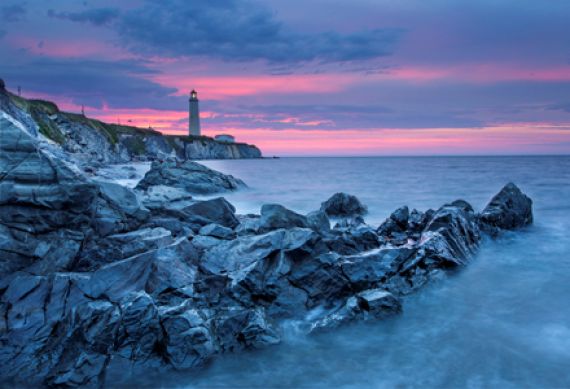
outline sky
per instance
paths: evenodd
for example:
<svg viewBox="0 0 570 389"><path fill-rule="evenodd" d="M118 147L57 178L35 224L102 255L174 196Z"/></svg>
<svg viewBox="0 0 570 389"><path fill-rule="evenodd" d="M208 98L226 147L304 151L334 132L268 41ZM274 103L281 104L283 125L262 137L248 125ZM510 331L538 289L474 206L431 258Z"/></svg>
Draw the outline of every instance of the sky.
<svg viewBox="0 0 570 389"><path fill-rule="evenodd" d="M187 134L188 94L194 87L199 93L203 135L230 133L240 141L257 144L267 156L312 155L316 156L570 154L570 1L566 0L234 0L121 0L24 0L1 0L0 5L0 77L13 92L20 86L23 96L53 100L65 111L79 112L84 105L86 115L104 120L154 128L168 134Z"/></svg>

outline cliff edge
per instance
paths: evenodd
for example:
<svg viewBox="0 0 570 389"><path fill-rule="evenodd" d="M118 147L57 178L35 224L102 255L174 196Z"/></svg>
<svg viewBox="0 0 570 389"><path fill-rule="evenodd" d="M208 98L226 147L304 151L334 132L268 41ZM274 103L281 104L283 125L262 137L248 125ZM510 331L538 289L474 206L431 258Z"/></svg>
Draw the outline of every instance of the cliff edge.
<svg viewBox="0 0 570 389"><path fill-rule="evenodd" d="M60 146L78 165L95 167L113 163L124 163L132 161L150 161L159 159L174 158L182 160L262 158L261 152L256 146L243 143L234 143L218 141L206 136L180 136L164 135L157 131L130 126L107 123L78 114L60 111L57 105L49 101L23 98L8 91L2 87L0 91L0 110L24 125L36 136L50 144Z"/></svg>

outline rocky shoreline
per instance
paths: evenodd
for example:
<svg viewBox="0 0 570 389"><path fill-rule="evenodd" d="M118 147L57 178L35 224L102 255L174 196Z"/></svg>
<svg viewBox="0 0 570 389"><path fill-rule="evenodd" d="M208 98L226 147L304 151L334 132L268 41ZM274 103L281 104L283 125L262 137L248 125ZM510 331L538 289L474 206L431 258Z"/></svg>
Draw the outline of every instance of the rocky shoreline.
<svg viewBox="0 0 570 389"><path fill-rule="evenodd" d="M263 205L259 215L239 215L223 197L197 201L193 196L235 190L245 185L241 180L210 170L196 163L171 160L156 162L134 190L89 176L68 159L42 144L29 128L5 114L0 114L2 137L0 145L0 382L22 385L73 386L99 386L128 380L129 372L142 369L161 371L199 368L218 354L277 345L280 341L283 320L298 320L304 332L328 331L354 321L377 320L400 313L404 296L422 287L438 274L465 266L477 251L484 233L494 237L503 230L519 229L532 223L532 201L513 184L507 184L479 214L464 200L456 200L435 210L423 212L402 207L391 214L377 229L364 223L367 208L355 197L339 192L323 203L320 209L303 216L275 203ZM124 376L109 378L112 371L122 371Z"/></svg>

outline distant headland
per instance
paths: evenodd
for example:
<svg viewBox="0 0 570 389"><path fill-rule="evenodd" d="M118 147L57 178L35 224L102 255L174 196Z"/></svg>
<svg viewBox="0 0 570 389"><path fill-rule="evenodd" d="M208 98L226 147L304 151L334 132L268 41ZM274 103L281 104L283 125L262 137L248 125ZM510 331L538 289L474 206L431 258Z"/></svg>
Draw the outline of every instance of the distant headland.
<svg viewBox="0 0 570 389"><path fill-rule="evenodd" d="M24 98L7 90L4 81L0 79L0 110L32 129L37 129L38 136L49 142L60 145L63 150L71 155L78 165L98 166L113 163L124 163L134 161L148 161L172 158L183 160L262 158L262 153L256 146L237 142L231 135L221 134L213 138L201 135L197 95L196 91L191 91L189 115L189 134L184 136L172 135L165 135L150 128L146 129L127 125L107 123L86 116L82 113L62 112L55 103L44 100Z"/></svg>

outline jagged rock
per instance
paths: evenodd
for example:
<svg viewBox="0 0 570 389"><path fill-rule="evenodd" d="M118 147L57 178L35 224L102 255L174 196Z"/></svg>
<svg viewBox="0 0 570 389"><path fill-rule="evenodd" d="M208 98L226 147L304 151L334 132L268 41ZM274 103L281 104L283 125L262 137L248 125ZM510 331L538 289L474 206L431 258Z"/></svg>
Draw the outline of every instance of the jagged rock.
<svg viewBox="0 0 570 389"><path fill-rule="evenodd" d="M359 224L344 228L336 228L332 230L330 234L323 239L330 250L344 255L348 255L377 248L379 247L380 243L378 236L372 227L365 224Z"/></svg>
<svg viewBox="0 0 570 389"><path fill-rule="evenodd" d="M145 209L136 193L131 189L119 184L111 182L97 181L103 198L107 200L112 207L119 210L124 214L143 221L150 215L149 210Z"/></svg>
<svg viewBox="0 0 570 389"><path fill-rule="evenodd" d="M193 197L186 191L182 189L164 185L155 185L150 187L142 193L142 202L147 209L158 209L164 207L166 203L183 202L190 203Z"/></svg>
<svg viewBox="0 0 570 389"><path fill-rule="evenodd" d="M308 226L315 231L321 234L325 234L329 233L331 229L330 226L330 221L326 213L322 210L318 210L310 213L306 215L306 218Z"/></svg>
<svg viewBox="0 0 570 389"><path fill-rule="evenodd" d="M367 212L367 207L361 203L359 199L355 196L340 192L333 195L326 201L321 204L321 210L325 212L330 216L336 216L340 217L349 216L362 215Z"/></svg>
<svg viewBox="0 0 570 389"><path fill-rule="evenodd" d="M74 270L94 270L102 265L124 259L146 252L169 245L173 242L172 232L160 226L156 228L145 228L120 234L111 235L101 239L96 239L87 243L83 249L80 257L78 261L74 266Z"/></svg>
<svg viewBox="0 0 570 389"><path fill-rule="evenodd" d="M117 355L129 361L144 361L151 357L157 344L162 340L162 330L160 326L159 314L158 309L152 297L143 291L130 293L121 301L120 306L122 314L122 319L121 324L118 330L117 341Z"/></svg>
<svg viewBox="0 0 570 389"><path fill-rule="evenodd" d="M97 186L90 182L76 169L59 159L52 158L50 154L41 149L36 138L30 134L28 130L5 114L0 111L0 126L2 130L2 140L0 147L0 206L31 206L46 210L73 213L80 213L89 208L98 191ZM32 209L25 215L27 209L21 208L18 220L10 220L11 212L0 212L2 223L28 223L31 227L37 222L42 222L36 217L46 215ZM59 218L51 217L49 221L65 225L71 217L63 217Z"/></svg>
<svg viewBox="0 0 570 389"><path fill-rule="evenodd" d="M240 223L235 214L236 210L227 200L222 197L220 197L210 200L199 201L192 204L179 210L186 218L189 221L199 225L205 225L215 223L225 227L233 228Z"/></svg>
<svg viewBox="0 0 570 389"><path fill-rule="evenodd" d="M231 229L218 224L212 223L201 228L199 232L200 235L211 236L217 238L229 240L236 237L236 233Z"/></svg>
<svg viewBox="0 0 570 389"><path fill-rule="evenodd" d="M145 190L153 186L160 185L164 185L183 189L189 193L204 194L210 194L224 191L235 190L246 185L241 180L237 179L230 175L226 175L191 161L178 162L174 161L168 161L166 162L153 162L151 168L137 186L137 188Z"/></svg>
<svg viewBox="0 0 570 389"><path fill-rule="evenodd" d="M221 312L218 316L213 319L213 327L216 334L216 342L222 352L232 352L244 349L257 349L277 344L280 342L280 338L267 321L264 308L246 309L239 307L231 307Z"/></svg>
<svg viewBox="0 0 570 389"><path fill-rule="evenodd" d="M394 245L403 245L407 243L408 239L408 234L410 229L409 222L410 214L407 206L403 206L395 211L380 225L376 231L379 236L386 242L388 242ZM414 215L415 218L418 218L418 215ZM417 222L421 222L419 219Z"/></svg>
<svg viewBox="0 0 570 389"><path fill-rule="evenodd" d="M105 298L114 302L118 302L131 292L145 291L154 297L163 292L177 290L182 293L192 293L185 288L193 283L195 276L195 268L188 264L195 261L196 252L187 239L182 238L168 246L144 253L133 257L106 265L96 271L87 279L82 280L79 284L80 289L88 296L94 299Z"/></svg>
<svg viewBox="0 0 570 389"><path fill-rule="evenodd" d="M338 264L342 257L335 253L329 252L318 255L307 256L300 261L295 261L287 278L292 285L305 291L307 295L305 306L310 309L319 305L328 306L333 305L340 299L349 294L351 290L349 281Z"/></svg>
<svg viewBox="0 0 570 389"><path fill-rule="evenodd" d="M309 224L306 217L277 204L264 204L261 209L261 218L260 216L258 231L261 232L265 232L282 228L294 228L292 227L308 228Z"/></svg>
<svg viewBox="0 0 570 389"><path fill-rule="evenodd" d="M97 183L79 172L51 147L41 146L32 134L1 115L0 123L12 136L0 145L0 345L1 379L38 386L101 386L109 365L185 369L201 365L216 353L263 347L280 342L272 323L282 317L315 320L312 330L331 328L355 320L381 319L401 311L398 297L415 290L447 269L465 265L480 243L479 229L515 228L532 222L531 201L513 185L507 185L478 217L467 202L460 200L425 213L403 207L394 212L376 233L360 216L366 208L351 196L339 193L323 204L323 209L303 216L278 205L263 206L261 215L236 216L234 207L222 198L203 201L194 200L185 189L163 186L196 169L208 179L180 178L185 184L202 188L233 186L227 177L222 178L199 167L171 162L160 164L150 178L166 165L173 168L162 183L135 191L110 183ZM327 214L345 218L331 231Z"/></svg>
<svg viewBox="0 0 570 389"><path fill-rule="evenodd" d="M296 264L302 263L318 253L318 236L313 230L295 227L289 230L280 229L258 236L246 236L222 243L206 251L199 266L205 274L217 276L224 276L228 278L228 287L233 297L244 304L252 306L267 306L271 314L290 316L302 311L308 297L306 292L300 288L292 286L286 276Z"/></svg>
<svg viewBox="0 0 570 389"><path fill-rule="evenodd" d="M168 361L174 368L181 370L186 369L204 364L215 352L214 346L211 334L208 328L207 318L199 311L185 304L175 307L162 309L160 312L160 319L161 325L164 331L164 338L165 350Z"/></svg>
<svg viewBox="0 0 570 389"><path fill-rule="evenodd" d="M362 321L373 319L382 319L400 313L402 309L399 299L387 291L380 289L371 289L359 293L352 297L348 298L344 306L312 324L310 331L315 332L331 329L341 326L356 320Z"/></svg>
<svg viewBox="0 0 570 389"><path fill-rule="evenodd" d="M313 244L317 237L315 233L310 229L298 228L293 228L289 230L280 229L260 235L239 237L234 240L224 241L208 250L204 255L200 264L201 268L212 274L226 274L237 283L250 269L251 266L277 253L284 252L289 252L297 250L306 250L310 251Z"/></svg>
<svg viewBox="0 0 570 389"><path fill-rule="evenodd" d="M403 263L415 253L415 249L411 248L400 247L398 248L383 248L377 249L360 254L345 256L339 264L343 274L347 277L353 290L362 290L375 287L379 285L398 272Z"/></svg>
<svg viewBox="0 0 570 389"><path fill-rule="evenodd" d="M497 229L503 229L510 230L523 227L532 224L533 220L532 205L532 200L528 197L513 183L507 183L496 196L495 195L479 216L480 224L484 230L493 234L497 232Z"/></svg>
<svg viewBox="0 0 570 389"><path fill-rule="evenodd" d="M239 221L239 225L235 229L236 233L241 236L246 235L256 234L259 230L260 216L253 214L246 215L237 215Z"/></svg>

